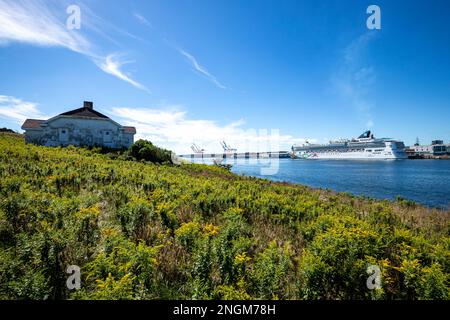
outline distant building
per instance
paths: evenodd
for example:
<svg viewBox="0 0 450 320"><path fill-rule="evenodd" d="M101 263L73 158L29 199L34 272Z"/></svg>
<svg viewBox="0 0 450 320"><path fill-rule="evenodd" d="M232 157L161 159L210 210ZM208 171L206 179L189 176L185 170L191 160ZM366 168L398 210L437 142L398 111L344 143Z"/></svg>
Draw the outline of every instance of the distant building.
<svg viewBox="0 0 450 320"><path fill-rule="evenodd" d="M99 146L113 148L127 148L133 144L136 131L135 127L123 126L99 112L94 110L92 102L85 101L83 107L60 114L47 120L31 119L27 119L21 127L25 132L25 139L26 143L30 143L47 146L65 146L69 145L82 146Z"/></svg>
<svg viewBox="0 0 450 320"><path fill-rule="evenodd" d="M430 155L433 153L433 149L431 145L427 145L423 146L424 145L419 145L417 146L415 145L411 147L412 151L417 155Z"/></svg>
<svg viewBox="0 0 450 320"><path fill-rule="evenodd" d="M442 140L438 140L441 142L439 144L435 144L431 146L432 148L432 154L435 156L446 155L447 153L447 146L442 143Z"/></svg>
<svg viewBox="0 0 450 320"><path fill-rule="evenodd" d="M425 157L430 156L438 156L445 155L448 153L449 145L447 145L443 144L443 140L433 140L431 144L432 145L417 145L417 143L412 146L408 148L408 155L413 156Z"/></svg>

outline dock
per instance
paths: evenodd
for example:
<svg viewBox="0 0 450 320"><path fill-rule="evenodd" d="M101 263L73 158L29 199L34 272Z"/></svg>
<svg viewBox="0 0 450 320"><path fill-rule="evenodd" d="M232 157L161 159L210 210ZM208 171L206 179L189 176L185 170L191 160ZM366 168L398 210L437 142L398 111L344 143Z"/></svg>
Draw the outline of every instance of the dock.
<svg viewBox="0 0 450 320"><path fill-rule="evenodd" d="M279 158L277 159L284 158L290 158L290 152L286 151L278 151L274 152L254 152L234 153L228 152L230 153L204 153L186 154L178 156L182 158L201 159L211 159L209 158L218 159L258 159Z"/></svg>

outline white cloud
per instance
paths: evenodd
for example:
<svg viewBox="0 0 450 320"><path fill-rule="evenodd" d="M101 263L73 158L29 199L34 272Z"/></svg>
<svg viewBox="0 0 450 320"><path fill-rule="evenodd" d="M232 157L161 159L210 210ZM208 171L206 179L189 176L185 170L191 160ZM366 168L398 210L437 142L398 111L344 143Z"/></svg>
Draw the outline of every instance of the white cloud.
<svg viewBox="0 0 450 320"><path fill-rule="evenodd" d="M27 43L32 45L48 47L62 47L67 49L84 55L92 60L104 71L143 90L148 91L147 88L123 73L120 68L124 63L119 60L115 54L105 55L99 54L87 37L82 34L82 30L90 28L96 32L102 33L102 37L107 35L100 31L95 22L90 21L90 16L93 20L98 18L89 14L90 10L84 9L82 12L82 18L81 30L71 30L67 29L65 24L67 16L64 3L53 1L46 2L38 0L31 1L15 0L0 0L0 45L7 45L14 42Z"/></svg>
<svg viewBox="0 0 450 320"><path fill-rule="evenodd" d="M370 42L373 38L375 34L374 32L368 31L357 38L350 43L344 50L344 59L345 63L354 64L360 64L361 62L362 54L366 49Z"/></svg>
<svg viewBox="0 0 450 320"><path fill-rule="evenodd" d="M216 77L211 74L202 66L198 63L196 58L194 56L187 52L181 49L178 49L179 53L186 57L188 60L192 65L196 71L197 71L204 76L218 87L222 89L226 89L226 87L218 81Z"/></svg>
<svg viewBox="0 0 450 320"><path fill-rule="evenodd" d="M12 121L20 125L28 118L44 118L45 120L46 116L40 112L37 108L38 104L31 102L24 101L18 98L4 95L0 95L0 117L7 120Z"/></svg>
<svg viewBox="0 0 450 320"><path fill-rule="evenodd" d="M61 21L51 12L50 8L41 1L29 1L13 0L15 1L2 0L0 3L0 38L4 44L11 42L20 42L43 46L61 46L76 52L87 54L90 50L90 43L82 36L76 32L71 32L66 28L65 23Z"/></svg>
<svg viewBox="0 0 450 320"><path fill-rule="evenodd" d="M367 97L376 79L374 68L371 66L367 66L364 58L364 54L371 40L374 36L374 32L367 32L353 41L344 49L342 58L339 69L332 77L332 84L337 93L347 100L353 108L358 113L361 122L368 129L374 126L374 121L371 111L375 104Z"/></svg>
<svg viewBox="0 0 450 320"><path fill-rule="evenodd" d="M222 149L219 142L224 140L231 146L238 149L238 152L257 151L278 151L282 150L289 151L293 143L302 143L306 139L296 138L290 135L278 134L270 128L266 130L247 129L243 127L245 123L242 119L226 124L222 125L213 120L195 119L190 119L185 111L180 111L178 106L163 110L147 108L138 108L116 107L108 110L107 113L120 122L126 125L136 126L137 130L136 139L142 138L147 139L158 145L174 151L179 154L192 153L190 146L194 143L205 149L206 152L221 152Z"/></svg>
<svg viewBox="0 0 450 320"><path fill-rule="evenodd" d="M163 109L118 107L102 110L123 125L135 126L137 130L136 139L142 138L147 139L160 146L174 151L179 154L192 153L191 146L194 142L210 153L222 152L220 141L225 140L228 145L239 150L237 152L258 151L288 151L293 144L301 144L308 140L313 143L318 141L314 139L297 138L286 134L281 134L280 130L270 128L259 130L243 128L246 122L242 119L222 125L213 120L195 119L189 118L187 112L180 110L181 106L174 106ZM28 118L47 119L50 117L39 111L37 103L25 101L12 96L0 95L0 118L14 122L20 125Z"/></svg>
<svg viewBox="0 0 450 320"><path fill-rule="evenodd" d="M136 19L142 24L153 29L153 26L145 17L138 13L135 13L133 14Z"/></svg>
<svg viewBox="0 0 450 320"><path fill-rule="evenodd" d="M105 72L115 76L120 79L129 83L137 88L145 91L150 92L145 86L127 76L121 69L122 65L129 63L131 61L120 61L120 55L116 54L109 54L106 58L102 59L95 59L97 65Z"/></svg>

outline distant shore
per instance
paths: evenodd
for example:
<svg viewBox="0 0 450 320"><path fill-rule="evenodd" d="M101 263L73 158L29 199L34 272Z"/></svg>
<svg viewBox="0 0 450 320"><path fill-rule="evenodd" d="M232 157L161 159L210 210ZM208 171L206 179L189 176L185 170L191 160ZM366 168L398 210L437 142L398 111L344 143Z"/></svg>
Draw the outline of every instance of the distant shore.
<svg viewBox="0 0 450 320"><path fill-rule="evenodd" d="M450 160L450 156L449 155L437 156L427 155L429 156L412 156L408 157L408 159L413 160Z"/></svg>

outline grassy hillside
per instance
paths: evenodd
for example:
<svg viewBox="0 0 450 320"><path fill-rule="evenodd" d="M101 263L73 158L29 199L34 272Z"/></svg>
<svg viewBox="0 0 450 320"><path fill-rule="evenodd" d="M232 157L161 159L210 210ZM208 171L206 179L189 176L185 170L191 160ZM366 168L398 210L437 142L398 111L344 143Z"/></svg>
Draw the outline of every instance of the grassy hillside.
<svg viewBox="0 0 450 320"><path fill-rule="evenodd" d="M0 133L0 299L43 298L102 299L319 299L449 299L450 261L449 212L432 211L406 201L391 202L366 199L345 194L252 178L240 177L219 168L196 165L167 166L135 161L128 161L78 148L49 148L25 145L21 135ZM70 291L66 288L67 265L81 266L81 289ZM381 289L369 290L366 285L368 265L380 266L382 280Z"/></svg>

